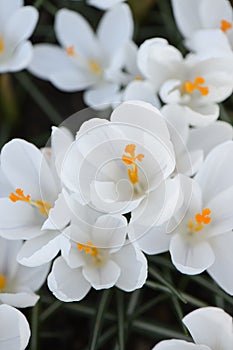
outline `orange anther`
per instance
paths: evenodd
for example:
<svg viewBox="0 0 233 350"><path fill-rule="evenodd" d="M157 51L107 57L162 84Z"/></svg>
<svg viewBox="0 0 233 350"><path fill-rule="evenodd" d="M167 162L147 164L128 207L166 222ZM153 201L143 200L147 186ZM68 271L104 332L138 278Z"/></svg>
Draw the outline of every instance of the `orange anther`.
<svg viewBox="0 0 233 350"><path fill-rule="evenodd" d="M70 56L75 56L76 55L74 47L74 45L72 45L70 46L65 49L67 54Z"/></svg>
<svg viewBox="0 0 233 350"><path fill-rule="evenodd" d="M211 214L211 210L208 208L206 208L202 210L202 213L197 213L195 216L195 220L194 224L192 220L189 221L189 225L188 226L190 231L192 232L196 232L201 231L204 227L204 225L206 225L210 223L211 222L211 218L209 215Z"/></svg>
<svg viewBox="0 0 233 350"><path fill-rule="evenodd" d="M0 53L4 52L5 47L4 42L2 37L0 35Z"/></svg>
<svg viewBox="0 0 233 350"><path fill-rule="evenodd" d="M194 82L188 81L186 81L183 85L183 89L185 93L189 93L191 94L196 90L197 90L202 94L200 95L204 96L208 95L209 91L209 89L208 87L198 86L205 83L205 79L203 77L199 76L195 78Z"/></svg>
<svg viewBox="0 0 233 350"><path fill-rule="evenodd" d="M20 201L30 202L30 195L25 196L23 190L19 188L17 188L14 194L13 192L12 192L9 197L11 200L11 201L15 202Z"/></svg>
<svg viewBox="0 0 233 350"><path fill-rule="evenodd" d="M77 243L77 247L79 251L83 251L87 254L91 254L92 256L96 258L97 257L99 253L98 249L94 246L92 242L88 241L90 242L86 242L88 243L86 244Z"/></svg>
<svg viewBox="0 0 233 350"><path fill-rule="evenodd" d="M0 274L0 291L5 289L6 285L6 277L2 274Z"/></svg>
<svg viewBox="0 0 233 350"><path fill-rule="evenodd" d="M221 20L221 29L224 33L225 32L230 29L232 28L232 24L229 22L225 20Z"/></svg>
<svg viewBox="0 0 233 350"><path fill-rule="evenodd" d="M132 168L128 168L128 175L131 182L132 183L134 184L138 182L138 167L136 163L137 159L140 163L144 157L144 155L142 154L135 155L136 145L134 144L128 144L125 148L125 150L124 151L129 154L130 154L130 156L124 155L122 156L122 160L126 165L130 165L131 167Z"/></svg>

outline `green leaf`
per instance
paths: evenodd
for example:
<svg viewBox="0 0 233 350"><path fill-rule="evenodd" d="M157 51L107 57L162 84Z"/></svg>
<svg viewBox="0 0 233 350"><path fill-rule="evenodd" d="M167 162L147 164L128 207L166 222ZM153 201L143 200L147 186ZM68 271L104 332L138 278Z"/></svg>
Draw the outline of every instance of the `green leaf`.
<svg viewBox="0 0 233 350"><path fill-rule="evenodd" d="M38 301L36 305L32 308L31 315L31 331L30 348L32 350L38 350L39 348L39 314L40 302Z"/></svg>
<svg viewBox="0 0 233 350"><path fill-rule="evenodd" d="M118 349L120 350L124 350L125 346L125 335L124 312L124 295L122 291L118 290L116 290L117 298L117 311L118 319L117 317L118 325Z"/></svg>
<svg viewBox="0 0 233 350"><path fill-rule="evenodd" d="M91 350L95 350L98 340L99 335L101 331L102 325L105 315L105 311L108 303L110 299L110 297L112 293L112 289L107 289L102 292L102 294L98 308L96 312L96 316L94 321L94 325L91 337L90 338L90 345L89 349Z"/></svg>
<svg viewBox="0 0 233 350"><path fill-rule="evenodd" d="M52 314L53 316L53 313L57 311L63 304L62 302L57 300L58 301L56 301L49 306L46 310L41 313L40 317L40 321L43 322L47 320Z"/></svg>

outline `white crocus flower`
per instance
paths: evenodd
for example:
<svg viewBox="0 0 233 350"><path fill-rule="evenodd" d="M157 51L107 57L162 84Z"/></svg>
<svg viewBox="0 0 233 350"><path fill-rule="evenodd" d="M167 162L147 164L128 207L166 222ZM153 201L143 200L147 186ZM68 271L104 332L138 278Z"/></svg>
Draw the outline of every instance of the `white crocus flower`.
<svg viewBox="0 0 233 350"><path fill-rule="evenodd" d="M188 120L189 124L196 126L206 126L218 118L219 114L219 107L217 103L221 102L231 95L232 91L232 59L224 57L212 58L203 60L199 60L194 56L190 56L183 58L179 50L169 44L165 39L157 38L146 40L139 49L138 58L138 64L145 77L152 83L164 103L169 104L179 104L182 108L182 115Z"/></svg>
<svg viewBox="0 0 233 350"><path fill-rule="evenodd" d="M130 236L131 240L136 240L143 251L149 254L156 254L170 250L172 261L176 268L183 273L192 275L201 273L206 270L217 283L229 294L233 295L233 283L231 267L233 256L232 252L233 246L233 215L232 211L233 197L233 142L229 141L218 146L210 152L195 178L191 179L180 175L181 187L182 190L181 197L183 204L176 209L171 220L164 224L159 226L153 225L153 218L151 214L154 207L156 208L158 204L152 201L147 206L152 209L139 216L132 215L131 223Z"/></svg>
<svg viewBox="0 0 233 350"><path fill-rule="evenodd" d="M216 121L204 127L190 128L187 119L182 116L183 109L178 105L165 105L160 111L167 121L167 125L169 130L176 157L176 172L191 176L195 174L201 166L204 159L211 150L216 146L226 141L232 140L233 136L233 129L231 125L223 121Z"/></svg>
<svg viewBox="0 0 233 350"><path fill-rule="evenodd" d="M175 339L162 341L155 346L152 350L222 350L231 350L233 347L233 341L232 318L231 316L221 309L216 307L206 307L195 310L187 315L183 318L183 322L188 329L194 341L194 343L189 342Z"/></svg>
<svg viewBox="0 0 233 350"><path fill-rule="evenodd" d="M106 12L100 21L96 35L87 21L79 14L66 9L59 10L56 15L55 26L55 30L58 42L61 46L49 44L39 44L34 46L34 56L29 68L32 73L41 78L49 81L61 90L69 92L87 90L84 96L84 100L88 105L97 106L105 103L104 108L118 101L119 82L115 80L118 72L123 64L123 52L125 44L131 39L133 32L133 25L132 16L128 5L124 4L119 4L112 9Z"/></svg>
<svg viewBox="0 0 233 350"><path fill-rule="evenodd" d="M29 325L27 320L25 316L18 310L13 307L3 304L5 305L0 305L0 346L1 350L23 350L27 347L29 340L31 334Z"/></svg>
<svg viewBox="0 0 233 350"><path fill-rule="evenodd" d="M19 0L2 0L0 3L0 73L19 71L27 67L32 57L33 50L31 42L27 40L32 34L35 28L38 18L38 12L33 6L23 6L23 1Z"/></svg>
<svg viewBox="0 0 233 350"><path fill-rule="evenodd" d="M125 0L94 0L87 0L87 3L90 5L102 10L107 10L116 5L117 4L124 2Z"/></svg>
<svg viewBox="0 0 233 350"><path fill-rule="evenodd" d="M158 110L150 104L138 101L131 101L122 104L114 110L111 116L111 121L100 119L93 119L83 124L75 141L67 152L63 162L61 177L64 184L77 200L84 204L89 203L102 212L115 213L126 213L138 206L143 199L147 197L149 193L159 186L173 172L175 165L173 150L168 130L164 119Z"/></svg>
<svg viewBox="0 0 233 350"><path fill-rule="evenodd" d="M56 255L60 248L59 244L60 234L60 230L66 226L69 221L68 213L63 196L60 192L60 185L57 180L57 175L47 162L42 152L33 145L23 140L16 139L9 142L2 148L1 155L1 170L11 187L11 190L7 196L0 198L1 207L0 218L0 235L5 238L10 239L22 239L26 240L18 256L20 262L29 266L36 266L41 265L49 261Z"/></svg>
<svg viewBox="0 0 233 350"><path fill-rule="evenodd" d="M219 56L224 55L232 55L233 41L233 11L229 0L189 0L188 2L185 0L172 0L173 11L177 25L182 34L185 39L185 43L188 48L199 53L211 56L215 55Z"/></svg>
<svg viewBox="0 0 233 350"><path fill-rule="evenodd" d="M110 288L115 285L125 291L132 291L141 287L145 282L147 275L147 262L145 257L139 249L126 240L127 228L127 221L122 215L101 215L89 206L84 206L75 201L68 195L67 200L72 211L73 215L71 221L71 225L63 231L63 237L61 242L62 256L56 259L53 265L52 271L48 277L48 284L49 288L57 298L63 301L77 301L83 299L92 286L96 290Z"/></svg>
<svg viewBox="0 0 233 350"><path fill-rule="evenodd" d="M34 293L36 291L42 286L47 276L49 269L49 265L47 264L40 267L35 267L31 268L20 265L17 261L17 257L18 253L22 247L23 241L11 241L0 237L0 303L7 304L17 307L25 307L34 306L40 297Z"/></svg>

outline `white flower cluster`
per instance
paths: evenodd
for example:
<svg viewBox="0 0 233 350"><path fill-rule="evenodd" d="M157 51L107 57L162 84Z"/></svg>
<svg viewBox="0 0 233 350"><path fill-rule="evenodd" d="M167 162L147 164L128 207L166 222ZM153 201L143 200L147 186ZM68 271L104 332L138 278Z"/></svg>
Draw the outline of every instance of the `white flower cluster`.
<svg viewBox="0 0 233 350"><path fill-rule="evenodd" d="M174 265L183 274L194 275L207 271L224 291L233 296L233 277L231 269L233 262L233 131L231 125L218 119L220 112L219 103L231 96L233 89L233 26L232 8L227 0L173 0L172 5L177 24L185 39L185 45L192 51L184 58L180 51L162 38L148 39L138 48L132 40L133 20L129 6L121 1L111 1L108 7L104 1L90 0L90 4L106 10L95 33L82 15L67 9L58 10L55 19L55 32L59 44L37 44L33 47L28 40L37 22L38 14L35 8L24 5L21 0L0 1L0 72L17 71L27 67L32 74L49 81L60 90L71 92L83 90L86 104L99 110L109 107L113 109L110 119L93 118L83 123L74 136L66 127L53 127L50 147L40 149L19 138L6 143L0 153L0 303L0 311L9 323L16 322L15 333L7 337L7 323L0 327L0 348L11 349L13 338L20 342L18 349L26 348L30 333L24 316L12 307L34 306L39 297L34 293L44 283L52 261L52 268L47 280L49 289L59 299L66 302L82 300L92 287L98 290L116 286L126 292L143 287L147 277L147 255L157 254L169 251ZM155 346L155 350L192 349L203 350L232 349L233 335L229 328L230 316L219 310L210 308L198 310L185 317L184 321L193 336L196 345L176 340L162 342ZM200 324L211 321L206 338L202 337ZM210 331L220 335L219 341L211 342ZM219 323L224 328L222 333L218 332Z"/></svg>

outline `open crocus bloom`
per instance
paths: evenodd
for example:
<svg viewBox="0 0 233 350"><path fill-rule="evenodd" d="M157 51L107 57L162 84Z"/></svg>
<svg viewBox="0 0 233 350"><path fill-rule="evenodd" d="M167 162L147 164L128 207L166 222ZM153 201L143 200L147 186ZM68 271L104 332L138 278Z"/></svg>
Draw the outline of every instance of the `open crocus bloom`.
<svg viewBox="0 0 233 350"><path fill-rule="evenodd" d="M160 111L164 117L165 117L170 134L176 157L176 173L181 173L191 177L197 172L208 153L216 146L224 142L232 140L233 132L232 126L228 123L221 121L216 121L204 127L190 128L187 120L182 114L183 109L178 105L165 105Z"/></svg>
<svg viewBox="0 0 233 350"><path fill-rule="evenodd" d="M118 102L118 89L120 85L116 76L123 63L123 52L125 44L131 39L133 31L133 23L131 14L129 8L126 4L119 4L104 14L102 19L95 34L87 21L79 14L66 9L59 10L56 15L55 28L56 35L61 47L49 44L39 44L34 46L34 56L29 68L32 73L41 78L49 81L61 90L69 92L87 89L84 99L87 104L98 108L98 104L105 104L105 108L112 103Z"/></svg>
<svg viewBox="0 0 233 350"><path fill-rule="evenodd" d="M232 232L233 226L233 215L232 211L233 191L233 168L232 164L233 146L233 142L229 141L218 146L210 152L195 178L191 179L180 175L181 180L182 198L183 204L177 208L174 213L173 218L165 224L158 226L152 226L148 229L148 216L146 212L136 221L132 215L131 221L130 236L131 240L136 240L143 251L149 254L156 254L169 250L171 255L172 261L178 270L186 274L197 274L206 270L217 283L229 294L233 294L233 282L231 268L232 262L233 236ZM156 208L157 204L155 201L154 205Z"/></svg>
<svg viewBox="0 0 233 350"><path fill-rule="evenodd" d="M84 204L89 203L102 212L115 213L126 213L137 207L140 203L151 191L157 187L173 172L175 165L173 149L165 121L158 110L145 102L134 101L122 103L111 115L111 121L100 119L93 119L83 124L75 141L67 152L63 162L61 177L64 184L77 200Z"/></svg>
<svg viewBox="0 0 233 350"><path fill-rule="evenodd" d="M227 0L190 0L188 3L184 0L172 0L173 13L178 27L185 39L185 43L187 47L199 53L204 53L210 56L217 55L217 56L226 55L232 55L233 41L233 13L231 3Z"/></svg>
<svg viewBox="0 0 233 350"><path fill-rule="evenodd" d="M0 237L0 303L8 304L17 307L25 307L34 306L40 297L33 292L36 291L41 287L45 280L47 276L49 269L48 263L40 267L36 267L30 268L23 266L17 263L17 255L23 243L22 241L10 241Z"/></svg>
<svg viewBox="0 0 233 350"><path fill-rule="evenodd" d="M29 340L31 334L28 322L25 316L18 310L11 306L3 304L5 305L0 305L0 346L1 350L23 350L27 347Z"/></svg>
<svg viewBox="0 0 233 350"><path fill-rule="evenodd" d="M19 71L27 67L32 57L33 48L31 42L27 40L33 32L38 19L38 12L33 6L27 6L23 7L23 1L19 0L14 0L10 1L6 0L2 0L0 4L0 73Z"/></svg>
<svg viewBox="0 0 233 350"><path fill-rule="evenodd" d="M60 229L66 226L69 220L64 199L60 191L60 187L57 180L57 174L54 173L54 167L50 167L42 152L33 145L23 140L15 139L6 144L3 148L1 154L1 170L8 182L8 187L11 186L11 190L6 197L0 198L1 205L0 222L0 235L8 239L24 239L26 240L19 254L19 261L25 265L32 266L38 266L51 260L57 253L59 249L59 245Z"/></svg>
<svg viewBox="0 0 233 350"><path fill-rule="evenodd" d="M231 350L233 347L233 338L232 321L232 317L221 309L216 307L206 307L195 310L187 315L183 318L183 322L188 329L193 339L195 344L185 341L172 339L163 341L157 344L152 350L221 350Z"/></svg>
<svg viewBox="0 0 233 350"><path fill-rule="evenodd" d="M96 290L110 288L115 285L125 291L132 291L141 287L145 282L147 275L147 263L146 259L140 250L135 246L126 240L127 226L127 221L122 215L101 215L90 207L81 205L69 196L67 196L67 201L70 207L72 214L71 225L64 230L61 242L62 257L56 259L53 265L52 271L48 277L48 285L50 289L57 298L64 301L77 301L82 299L93 286Z"/></svg>
<svg viewBox="0 0 233 350"><path fill-rule="evenodd" d="M167 104L179 104L182 109L182 115L187 119L188 123L194 126L205 126L211 123L217 119L219 115L219 107L217 104L231 95L232 91L232 59L224 57L212 58L200 60L193 55L183 58L179 50L169 44L165 39L156 38L147 40L143 43L139 49L138 58L138 65L144 76L148 79L158 92L163 102Z"/></svg>

